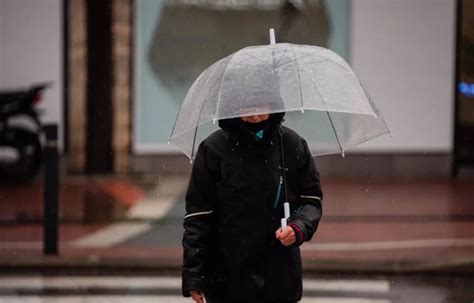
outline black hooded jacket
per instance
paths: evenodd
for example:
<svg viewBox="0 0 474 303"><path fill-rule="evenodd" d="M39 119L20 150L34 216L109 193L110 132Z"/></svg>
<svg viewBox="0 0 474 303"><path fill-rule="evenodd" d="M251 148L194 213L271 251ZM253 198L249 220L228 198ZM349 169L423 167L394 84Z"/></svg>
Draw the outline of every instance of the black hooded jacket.
<svg viewBox="0 0 474 303"><path fill-rule="evenodd" d="M305 241L309 241L315 232L322 214L322 192L318 173L305 140L293 131L280 125L284 114L272 114L264 127L263 138L259 139L240 118L222 120L218 123L222 129L214 133L201 143L197 152L186 196L186 211L183 240L184 256L182 272L184 296L190 296L190 290L203 290L208 297L223 298L227 302L295 301L300 300L302 293L301 260L299 246ZM280 226L280 219L284 216L283 209L284 196L283 191L280 150L280 130L283 134L288 199L290 203L291 215L288 221L294 228L298 241L286 248L275 236L275 232Z"/></svg>

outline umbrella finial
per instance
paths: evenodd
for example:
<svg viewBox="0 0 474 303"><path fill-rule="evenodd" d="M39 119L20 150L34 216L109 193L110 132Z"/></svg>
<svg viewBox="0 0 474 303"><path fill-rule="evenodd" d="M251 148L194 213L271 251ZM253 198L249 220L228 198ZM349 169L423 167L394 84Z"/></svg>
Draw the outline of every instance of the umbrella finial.
<svg viewBox="0 0 474 303"><path fill-rule="evenodd" d="M270 45L275 45L276 43L275 33L274 28L270 28L269 30L270 40Z"/></svg>

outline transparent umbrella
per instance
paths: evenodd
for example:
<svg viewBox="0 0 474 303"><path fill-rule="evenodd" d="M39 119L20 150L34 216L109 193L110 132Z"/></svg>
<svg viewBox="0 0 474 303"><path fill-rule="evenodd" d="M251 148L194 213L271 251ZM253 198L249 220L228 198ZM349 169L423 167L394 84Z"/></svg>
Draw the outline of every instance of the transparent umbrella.
<svg viewBox="0 0 474 303"><path fill-rule="evenodd" d="M246 47L216 62L203 71L190 88L179 112L170 139L178 147L193 161L198 144L213 131L217 129L217 120L256 114L286 112L284 125L294 130L307 140L313 155L322 155L334 153L343 153L349 148L389 132L388 127L353 71L344 59L328 49L322 47L273 42L269 45Z"/></svg>

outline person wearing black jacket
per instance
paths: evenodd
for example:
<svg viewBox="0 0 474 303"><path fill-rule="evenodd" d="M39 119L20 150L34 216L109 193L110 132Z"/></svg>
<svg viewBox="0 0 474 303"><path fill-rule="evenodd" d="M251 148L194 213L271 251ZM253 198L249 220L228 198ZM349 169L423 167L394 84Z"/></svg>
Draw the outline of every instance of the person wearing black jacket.
<svg viewBox="0 0 474 303"><path fill-rule="evenodd" d="M302 266L299 246L312 238L317 229L322 213L322 192L319 175L307 144L296 132L281 125L285 113L274 113L233 118L219 121L220 130L213 133L199 145L186 195L186 214L184 218L182 282L183 295L199 303L268 302L280 303L300 301L302 295ZM283 216L284 187L291 207L291 215L288 220L288 226L284 231L280 227L280 220ZM283 181L281 145L283 146L286 187Z"/></svg>

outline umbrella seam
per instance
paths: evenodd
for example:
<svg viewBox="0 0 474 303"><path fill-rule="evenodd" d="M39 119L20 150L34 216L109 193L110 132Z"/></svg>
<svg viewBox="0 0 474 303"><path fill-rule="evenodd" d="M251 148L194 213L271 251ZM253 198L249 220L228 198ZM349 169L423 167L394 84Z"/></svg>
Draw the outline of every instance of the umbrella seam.
<svg viewBox="0 0 474 303"><path fill-rule="evenodd" d="M216 119L216 115L217 115L220 103L222 91L222 88L225 77L227 73L228 68L230 64L230 63L235 56L235 55L239 53L241 51L237 51L237 52L231 55L228 62L225 67L224 73L222 77L220 86L219 91L219 93L216 106L216 110L214 114L213 120L215 121Z"/></svg>
<svg viewBox="0 0 474 303"><path fill-rule="evenodd" d="M354 114L368 115L375 116L377 119L377 116L374 109L370 103L369 101L370 109L374 112L372 113L365 113L358 111L350 110L352 111L338 110L330 110L328 109L326 104L325 103L326 111L331 112ZM317 87L318 85L311 77L309 72L303 68L299 71L301 71L307 74L312 83ZM362 85L360 81L357 77L355 77L363 90L368 100L370 100L370 96L367 94L365 89ZM313 110L317 110L319 109L315 109L309 108L308 109ZM322 96L319 92L319 94L322 99Z"/></svg>
<svg viewBox="0 0 474 303"><path fill-rule="evenodd" d="M180 107L180 109L178 113L174 124L172 129L171 134L169 138L170 142L173 137L173 133L175 130L179 116L180 115L185 104L186 96L185 99L182 103ZM206 80L206 84L213 72L212 70ZM189 94L191 91L190 89ZM198 122L196 123L199 123L199 119ZM204 70L203 74L205 72ZM206 69L207 70L210 68ZM198 78L199 80L199 77Z"/></svg>
<svg viewBox="0 0 474 303"><path fill-rule="evenodd" d="M282 60L284 56L288 50L288 47L286 48L285 49L280 56L279 60L277 60L279 61L275 63L278 65L279 65L281 60Z"/></svg>
<svg viewBox="0 0 474 303"><path fill-rule="evenodd" d="M242 53L250 57L251 58L252 58L263 64L265 64L269 66L270 67L272 67L272 65L266 62L261 60L258 58L254 56L249 54L249 53L244 52Z"/></svg>
<svg viewBox="0 0 474 303"><path fill-rule="evenodd" d="M181 111L184 106L186 102L187 97L190 93L192 88L193 88L193 85L192 85L181 105L174 124L173 127L171 134L169 138L169 140L170 142L173 137L173 133L176 127L177 122L181 113ZM209 75L206 80L206 85L209 80L209 79L214 72L214 69L211 70L211 67L215 66L219 63L220 63L226 59L224 58L225 59L221 59L214 63L210 66L205 69L201 74L201 75L205 73L205 72L209 70ZM200 76L198 76L196 80L198 80ZM198 125L199 123L199 119L197 123Z"/></svg>
<svg viewBox="0 0 474 303"><path fill-rule="evenodd" d="M319 55L318 52L325 49L320 47L312 45L306 45L310 47L314 47L319 48L311 53L307 53L300 58L301 59L305 58L309 56L314 55L324 59L324 61L330 61L335 64L337 65L346 72L350 72L350 70L348 70L342 65L334 60L330 58ZM248 51L250 49L264 47L268 47L267 45L264 45L260 46L246 47L246 48L242 50L246 50ZM244 54L246 54L255 59L265 64L269 64L263 61L262 61L255 57L248 54L249 53L244 52ZM285 44L291 46L295 44L287 43L281 43L279 44L283 45ZM292 61L282 64L284 65L292 62ZM341 56L341 58L345 63L345 61ZM331 55L337 55L335 53Z"/></svg>
<svg viewBox="0 0 474 303"><path fill-rule="evenodd" d="M318 54L319 50L312 52L304 55L299 58L300 60L313 55L319 57L323 59L321 62L324 62L329 61L337 65L346 72L350 72L342 65L334 60L333 60L330 58L322 56ZM297 59L283 63L282 66L291 63ZM293 44L290 44L288 45L293 46ZM319 63L318 61L317 63Z"/></svg>
<svg viewBox="0 0 474 303"><path fill-rule="evenodd" d="M334 133L340 149L342 155L344 155L344 152L340 143L340 141L330 115L328 109L327 111L327 106L322 95L321 94L317 85L313 80L311 77L308 77L313 84L315 84L315 87L321 99L321 100L326 108L326 114L327 114L331 124Z"/></svg>
<svg viewBox="0 0 474 303"><path fill-rule="evenodd" d="M295 57L295 61L297 66L298 79L299 83L300 92L301 108L304 109L304 105L302 88L301 77L300 70L300 66L298 60L298 59L292 45L290 45L292 51Z"/></svg>
<svg viewBox="0 0 474 303"><path fill-rule="evenodd" d="M312 55L316 55L319 50L315 50L317 51L314 51L310 53L305 54L299 59L302 59ZM281 65L282 66L286 65L287 64L291 63L295 60L291 60L291 61L286 62ZM293 44L288 44L291 45Z"/></svg>
<svg viewBox="0 0 474 303"><path fill-rule="evenodd" d="M204 101L199 112L197 120L197 124L195 127L193 142L190 159L193 161L194 152L196 140L198 128L199 128L199 122L205 103L205 99ZM215 69L213 70L212 70L210 74L206 80L206 84L214 73ZM227 69L227 66L226 67Z"/></svg>
<svg viewBox="0 0 474 303"><path fill-rule="evenodd" d="M195 144L197 132L199 126L199 122L204 106L204 101L199 112L197 122L195 128L193 142L192 148L190 156L190 160L192 161L193 160ZM214 73L215 69L214 69L212 70L211 70L205 82L207 82L204 84L207 84L209 80ZM174 129L176 125L176 121L172 132L174 132ZM179 118L179 114L181 113L181 109L180 110L177 118ZM184 101L181 106L181 108L184 106ZM173 137L171 135L170 142Z"/></svg>

